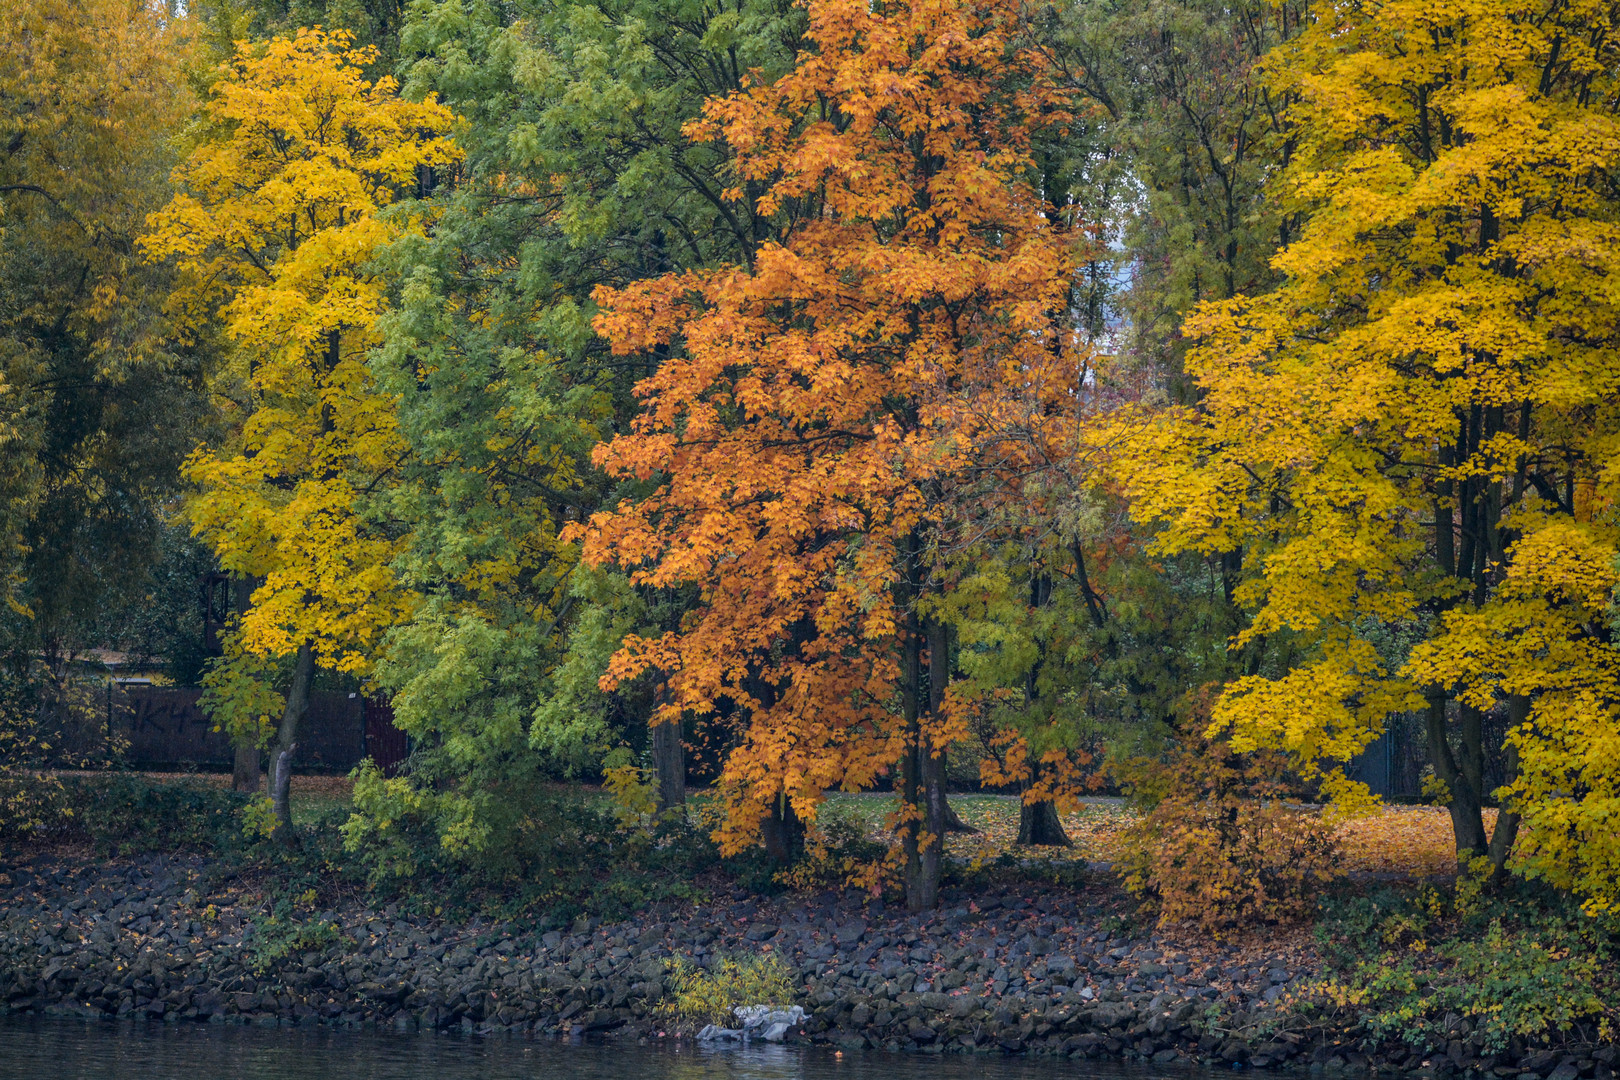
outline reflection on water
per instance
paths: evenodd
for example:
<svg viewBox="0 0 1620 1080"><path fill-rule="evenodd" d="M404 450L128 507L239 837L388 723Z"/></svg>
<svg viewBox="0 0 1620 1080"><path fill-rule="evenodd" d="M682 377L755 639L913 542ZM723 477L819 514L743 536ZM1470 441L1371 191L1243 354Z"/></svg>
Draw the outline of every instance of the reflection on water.
<svg viewBox="0 0 1620 1080"><path fill-rule="evenodd" d="M1166 1071L1055 1059L836 1053L827 1049L771 1046L706 1050L687 1046L678 1049L607 1044L570 1045L510 1038L201 1025L118 1025L65 1020L16 1018L0 1020L0 1080L443 1080L893 1080L1118 1080L1158 1080Z"/></svg>

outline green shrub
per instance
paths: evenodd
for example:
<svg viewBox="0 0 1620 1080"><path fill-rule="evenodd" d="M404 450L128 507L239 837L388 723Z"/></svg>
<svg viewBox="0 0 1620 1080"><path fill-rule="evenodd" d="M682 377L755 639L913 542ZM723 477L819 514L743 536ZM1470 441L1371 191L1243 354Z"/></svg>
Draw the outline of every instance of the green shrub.
<svg viewBox="0 0 1620 1080"><path fill-rule="evenodd" d="M1486 1052L1501 1052L1514 1039L1551 1043L1580 1027L1585 1038L1612 1041L1620 1015L1620 975L1617 971L1614 928L1581 912L1571 900L1522 888L1511 894L1489 895L1466 876L1451 895L1429 887L1406 893L1385 890L1333 904L1316 930L1329 974L1312 989L1316 1005L1356 1011L1376 1037L1429 1047L1445 1043L1454 1017L1467 1020Z"/></svg>
<svg viewBox="0 0 1620 1080"><path fill-rule="evenodd" d="M16 811L10 816L0 815L0 835L28 836L86 842L103 855L123 855L161 851L217 851L238 845L239 817L246 797L222 788L187 782L156 782L131 774L64 775L13 773L0 777L0 802Z"/></svg>
<svg viewBox="0 0 1620 1080"><path fill-rule="evenodd" d="M278 897L270 916L255 917L250 923L244 939L250 965L255 972L262 975L287 957L306 952L323 952L345 939L335 922L305 912L316 900L315 890L311 889L301 895Z"/></svg>
<svg viewBox="0 0 1620 1080"><path fill-rule="evenodd" d="M763 1005L786 1007L793 1002L795 977L793 970L774 953L719 956L705 969L679 956L673 961L670 974L671 992L659 1005L659 1014L676 1024L736 1026L736 1018L733 1009L740 1006Z"/></svg>
<svg viewBox="0 0 1620 1080"><path fill-rule="evenodd" d="M100 853L121 855L163 851L212 851L235 845L240 831L239 816L247 797L224 788L185 782L157 782L124 773L101 776L63 777L64 794L73 816L63 824L67 831L89 841Z"/></svg>
<svg viewBox="0 0 1620 1080"><path fill-rule="evenodd" d="M477 794L476 810L468 816L469 799L461 793L443 799L430 787L401 778L384 778L372 768L357 774L353 813L342 827L346 858L364 877L369 887L420 908L493 909L504 916L543 916L566 922L581 914L618 919L657 901L689 899L697 893L696 877L719 864L714 844L682 819L660 821L652 831L623 828L610 802L595 792L544 782L507 780Z"/></svg>

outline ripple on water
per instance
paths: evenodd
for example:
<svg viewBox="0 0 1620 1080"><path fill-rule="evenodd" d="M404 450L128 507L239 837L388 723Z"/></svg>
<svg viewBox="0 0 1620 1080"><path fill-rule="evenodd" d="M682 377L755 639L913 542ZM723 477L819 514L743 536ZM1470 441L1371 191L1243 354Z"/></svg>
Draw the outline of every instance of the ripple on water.
<svg viewBox="0 0 1620 1080"><path fill-rule="evenodd" d="M17 1017L0 1020L0 1080L396 1080L869 1080L1157 1080L1169 1071L1100 1062L951 1055L839 1054L827 1049L768 1046L707 1050L686 1045L679 1050L607 1043L571 1045L515 1038L202 1025L85 1023L81 1021ZM1189 1080L1213 1076L1201 1070L1176 1074Z"/></svg>

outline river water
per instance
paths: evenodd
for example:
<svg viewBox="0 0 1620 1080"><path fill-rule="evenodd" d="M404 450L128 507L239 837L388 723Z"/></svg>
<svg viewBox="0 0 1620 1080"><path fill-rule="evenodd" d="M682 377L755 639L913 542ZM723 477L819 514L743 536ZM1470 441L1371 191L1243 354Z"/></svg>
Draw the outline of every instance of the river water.
<svg viewBox="0 0 1620 1080"><path fill-rule="evenodd" d="M1030 1060L983 1055L926 1056L763 1045L727 1049L671 1048L615 1044L569 1044L511 1038L208 1025L128 1024L22 1017L0 1019L0 1080L521 1080L915 1080L1164 1080L1205 1080L1214 1074L1047 1058Z"/></svg>

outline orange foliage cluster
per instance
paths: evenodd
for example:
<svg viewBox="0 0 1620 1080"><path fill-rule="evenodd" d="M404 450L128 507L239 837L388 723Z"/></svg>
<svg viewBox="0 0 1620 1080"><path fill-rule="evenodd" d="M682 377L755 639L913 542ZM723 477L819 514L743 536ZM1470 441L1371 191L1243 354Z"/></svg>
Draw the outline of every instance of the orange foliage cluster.
<svg viewBox="0 0 1620 1080"><path fill-rule="evenodd" d="M1224 743L1209 741L1182 750L1171 763L1143 762L1136 766L1133 787L1156 797L1156 805L1130 833L1125 863L1127 887L1155 904L1161 924L1190 923L1215 933L1240 925L1296 920L1310 911L1317 886L1343 873L1333 829L1317 813L1287 801L1282 755L1263 753L1237 755Z"/></svg>
<svg viewBox="0 0 1620 1080"><path fill-rule="evenodd" d="M755 192L759 208L781 222L781 237L761 245L750 266L690 271L599 293L598 329L620 353L668 354L637 390L646 405L633 430L598 448L595 460L614 476L666 479L652 496L594 517L585 531L585 559L629 566L640 585L700 585L703 601L677 632L627 640L603 681L606 688L654 668L668 681L660 722L724 714L741 718L740 745L728 755L722 780L731 808L719 835L731 851L757 838L761 818L785 799L802 818L812 817L824 790L867 787L917 747L930 756L964 733L938 688L926 705L915 702L929 597L938 592L936 541L965 474L987 462L1016 475L1021 452L1003 432L1037 418L1047 438L1064 437L1079 368L1073 336L1058 325L1070 278L1071 242L1025 179L1032 132L1063 120L1062 101L1038 56L1015 42L1016 5L1003 0L870 5L861 0L828 0L809 7L811 49L790 76L711 103L690 131L735 153L736 199Z"/></svg>

